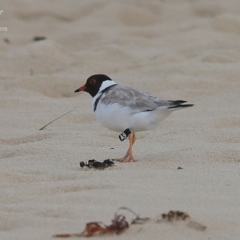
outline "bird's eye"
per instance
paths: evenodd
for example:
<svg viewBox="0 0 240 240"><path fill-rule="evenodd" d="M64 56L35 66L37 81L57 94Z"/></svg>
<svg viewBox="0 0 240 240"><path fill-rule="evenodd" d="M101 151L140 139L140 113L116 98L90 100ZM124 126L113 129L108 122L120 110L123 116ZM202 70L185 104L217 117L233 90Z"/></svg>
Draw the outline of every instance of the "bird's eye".
<svg viewBox="0 0 240 240"><path fill-rule="evenodd" d="M96 80L94 79L90 79L89 83L92 85L96 84Z"/></svg>

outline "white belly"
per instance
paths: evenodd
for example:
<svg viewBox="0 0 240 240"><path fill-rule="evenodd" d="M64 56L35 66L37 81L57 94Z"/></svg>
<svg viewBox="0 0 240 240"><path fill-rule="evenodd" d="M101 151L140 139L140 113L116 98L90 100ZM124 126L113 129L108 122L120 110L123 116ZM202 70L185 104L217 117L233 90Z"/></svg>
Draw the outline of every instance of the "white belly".
<svg viewBox="0 0 240 240"><path fill-rule="evenodd" d="M122 132L128 128L133 132L137 132L155 129L161 121L163 121L170 113L170 111L164 109L160 110L160 109L153 111L142 112L134 113L127 107L123 107L115 103L111 105L107 105L101 104L101 100L97 106L95 113L96 118L102 125L111 130L118 132Z"/></svg>

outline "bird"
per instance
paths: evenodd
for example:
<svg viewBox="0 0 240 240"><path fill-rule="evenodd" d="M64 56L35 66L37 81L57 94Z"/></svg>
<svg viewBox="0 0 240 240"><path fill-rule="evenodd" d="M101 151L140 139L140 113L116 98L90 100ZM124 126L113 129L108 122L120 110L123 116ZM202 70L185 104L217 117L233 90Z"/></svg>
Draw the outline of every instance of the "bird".
<svg viewBox="0 0 240 240"><path fill-rule="evenodd" d="M74 91L77 92L86 92L90 94L92 98L92 108L98 122L110 130L121 133L119 136L120 140L125 140L127 137L129 141L129 146L127 152L122 158L116 159L121 162L125 162L136 161L133 155L133 146L136 140L136 133L138 132L152 130L156 129L159 124L175 110L191 107L195 104L186 104L187 101L181 100L162 100L146 92L130 87L118 84L105 74L94 74L87 79L85 84Z"/></svg>

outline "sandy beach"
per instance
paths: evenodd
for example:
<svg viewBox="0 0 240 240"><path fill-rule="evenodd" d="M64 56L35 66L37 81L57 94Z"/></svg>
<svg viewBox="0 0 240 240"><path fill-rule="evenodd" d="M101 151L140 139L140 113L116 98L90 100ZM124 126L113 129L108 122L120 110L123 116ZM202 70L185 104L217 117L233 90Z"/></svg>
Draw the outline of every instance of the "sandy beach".
<svg viewBox="0 0 240 240"><path fill-rule="evenodd" d="M128 0L121 1L111 0L67 0L22 0L14 1L2 0L0 6L0 183L0 239L36 240L53 239L52 235L58 233L77 233L83 230L87 222L102 221L109 225L118 207L127 207L144 217L155 217L170 210L178 210L186 212L195 220L208 227L204 232L186 227L183 223L149 223L131 226L124 234L105 237L109 239L165 239L172 240L195 239L224 239L235 240L240 239L240 106L240 2L233 0L184 0L180 2L176 0ZM96 73L105 73L118 83L146 91L160 98L173 100L182 99L194 104L193 108L174 112L154 131L138 133L134 152L137 162L123 163L116 162L114 167L103 170L80 168L79 162L94 159L101 161L123 156L128 146L128 141L120 142L117 133L104 128L95 120L91 106L91 97L86 93L77 94L73 91L83 85L88 77ZM39 132L40 127L75 107L78 108ZM34 37L46 37L41 41L33 41Z"/></svg>

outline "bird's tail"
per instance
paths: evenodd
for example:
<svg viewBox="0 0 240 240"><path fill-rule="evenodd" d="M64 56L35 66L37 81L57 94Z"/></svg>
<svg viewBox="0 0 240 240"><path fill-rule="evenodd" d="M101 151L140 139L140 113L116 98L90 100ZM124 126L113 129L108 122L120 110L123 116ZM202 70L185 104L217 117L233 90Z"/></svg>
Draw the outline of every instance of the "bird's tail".
<svg viewBox="0 0 240 240"><path fill-rule="evenodd" d="M188 101L178 100L169 100L168 103L169 101L169 105L168 109L172 109L173 110L182 108L191 107L195 105L193 104L183 104L187 102Z"/></svg>

